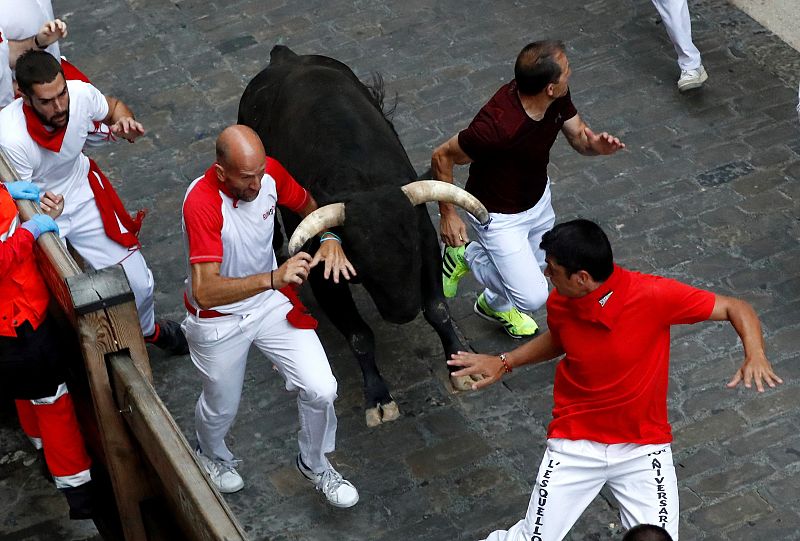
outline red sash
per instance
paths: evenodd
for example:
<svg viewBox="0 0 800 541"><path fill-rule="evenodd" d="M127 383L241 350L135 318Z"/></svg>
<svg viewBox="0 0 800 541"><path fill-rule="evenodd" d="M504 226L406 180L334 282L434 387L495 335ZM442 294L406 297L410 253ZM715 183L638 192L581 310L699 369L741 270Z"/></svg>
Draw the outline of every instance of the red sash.
<svg viewBox="0 0 800 541"><path fill-rule="evenodd" d="M286 318L289 323L293 326L300 329L316 329L318 325L317 320L313 317L308 309L302 302L299 297L299 285L291 283L278 290L288 298L292 305L292 309L287 313Z"/></svg>
<svg viewBox="0 0 800 541"><path fill-rule="evenodd" d="M90 159L90 168L88 176L88 180L96 202L106 234L110 239L127 248L140 248L138 236L146 211L138 210L134 219L129 215L115 190L110 182L94 161ZM123 232L120 227L120 222L127 231Z"/></svg>

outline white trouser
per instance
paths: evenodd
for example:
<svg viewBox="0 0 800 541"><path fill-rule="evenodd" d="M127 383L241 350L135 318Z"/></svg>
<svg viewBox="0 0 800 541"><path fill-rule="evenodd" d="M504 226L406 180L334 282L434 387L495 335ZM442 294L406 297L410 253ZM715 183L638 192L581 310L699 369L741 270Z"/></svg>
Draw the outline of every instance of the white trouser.
<svg viewBox="0 0 800 541"><path fill-rule="evenodd" d="M678 56L678 63L681 70L690 70L697 69L701 64L701 56L699 51L692 42L690 17L688 7L687 0L652 0L664 24Z"/></svg>
<svg viewBox="0 0 800 541"><path fill-rule="evenodd" d="M670 445L603 444L586 440L549 439L525 518L509 529L492 532L484 541L559 541L563 539L586 508L606 483L619 503L621 523L627 530L638 524L655 524L665 528L674 540L678 541L678 513L679 507L677 482Z"/></svg>
<svg viewBox="0 0 800 541"><path fill-rule="evenodd" d="M467 215L473 227L475 242L469 244L465 253L468 264L476 279L484 288L484 297L491 308L497 311L507 311L513 307L525 311L535 311L545 304L548 294L548 285L542 271L545 266L545 254L539 247L543 235L554 226L555 216L551 203L550 182L548 182L543 195L534 207L517 214L507 214L491 213L491 223L485 231L471 215Z"/></svg>
<svg viewBox="0 0 800 541"><path fill-rule="evenodd" d="M337 396L337 383L332 373L325 353L314 330L294 328L284 317L292 306L285 296L276 291L253 313L243 316L235 315L202 319L189 314L181 325L188 341L191 359L202 375L203 388L195 408L195 426L199 446L205 455L230 463L235 459L224 440L235 418L239 406L248 354L251 344L255 345L283 376L287 391L298 391L297 401L300 425L298 440L301 456L306 465L318 474L324 471L330 466L325 454L334 451L337 422L333 404Z"/></svg>
<svg viewBox="0 0 800 541"><path fill-rule="evenodd" d="M93 269L97 270L121 263L134 295L143 336L152 335L155 330L154 301L154 283L152 274L138 248L129 249L110 239L106 234L95 200L91 198L80 203L66 211L56 220L59 227L61 237L67 239L81 256Z"/></svg>

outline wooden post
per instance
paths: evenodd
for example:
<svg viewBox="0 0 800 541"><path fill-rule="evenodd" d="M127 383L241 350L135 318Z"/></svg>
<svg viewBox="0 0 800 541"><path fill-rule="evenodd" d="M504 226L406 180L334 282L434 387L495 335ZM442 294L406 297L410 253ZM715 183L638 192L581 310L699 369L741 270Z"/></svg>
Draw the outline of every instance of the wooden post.
<svg viewBox="0 0 800 541"><path fill-rule="evenodd" d="M148 539L139 503L156 495L156 490L148 476L128 431L114 396L106 362L106 355L122 350L137 332L141 341L138 318L124 271L117 265L97 272L75 275L67 279L72 301L77 317L77 328L106 460L106 464L111 480L123 530L126 540L144 540ZM118 312L115 318L110 317L110 311Z"/></svg>
<svg viewBox="0 0 800 541"><path fill-rule="evenodd" d="M223 498L212 486L209 478L202 471L191 448L151 385L142 375L126 355L116 353L110 357L110 367L115 381L114 386L123 415L150 462L164 485L171 488L164 493L172 508L182 510L175 516L190 539L206 541L223 540L229 541L246 539L245 535Z"/></svg>

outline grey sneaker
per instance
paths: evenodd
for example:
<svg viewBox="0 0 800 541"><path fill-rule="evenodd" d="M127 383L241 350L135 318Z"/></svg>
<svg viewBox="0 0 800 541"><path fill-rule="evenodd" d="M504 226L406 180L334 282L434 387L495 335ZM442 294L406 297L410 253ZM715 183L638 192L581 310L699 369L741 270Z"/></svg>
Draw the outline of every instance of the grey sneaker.
<svg viewBox="0 0 800 541"><path fill-rule="evenodd" d="M348 481L344 479L338 471L334 469L332 465L324 472L320 473L316 473L306 466L298 453L296 460L296 465L299 472L307 479L314 484L317 490L323 493L329 503L335 507L344 508L348 508L354 506L359 500L359 494L355 487Z"/></svg>
<svg viewBox="0 0 800 541"><path fill-rule="evenodd" d="M203 454L199 447L195 451L196 456L213 483L221 493L233 493L242 489L244 485L243 480L234 467L238 460L231 464L217 459L213 459Z"/></svg>
<svg viewBox="0 0 800 541"><path fill-rule="evenodd" d="M683 92L694 89L700 88L708 78L708 74L701 64L698 68L691 70L683 70L677 84L679 91Z"/></svg>

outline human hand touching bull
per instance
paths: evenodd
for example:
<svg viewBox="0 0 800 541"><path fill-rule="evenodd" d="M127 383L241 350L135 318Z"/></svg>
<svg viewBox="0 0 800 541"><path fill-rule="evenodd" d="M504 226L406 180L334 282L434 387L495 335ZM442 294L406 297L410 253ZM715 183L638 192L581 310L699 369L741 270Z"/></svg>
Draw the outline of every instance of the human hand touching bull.
<svg viewBox="0 0 800 541"><path fill-rule="evenodd" d="M272 289L280 289L288 284L300 285L306 281L311 269L321 262L325 261L325 267L323 275L326 280L332 277L335 283L339 283L339 277L341 276L348 280L357 273L347 258L338 242L324 242L314 257L305 252L300 252L286 260L279 268L273 271L272 282Z"/></svg>
<svg viewBox="0 0 800 541"><path fill-rule="evenodd" d="M326 279L332 278L334 282L338 284L340 275L347 280L356 275L356 271L345 255L339 239L331 233L325 233L321 241L320 247L311 262L311 268L315 267L319 262L324 261L325 266L322 276Z"/></svg>

